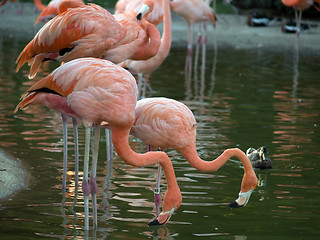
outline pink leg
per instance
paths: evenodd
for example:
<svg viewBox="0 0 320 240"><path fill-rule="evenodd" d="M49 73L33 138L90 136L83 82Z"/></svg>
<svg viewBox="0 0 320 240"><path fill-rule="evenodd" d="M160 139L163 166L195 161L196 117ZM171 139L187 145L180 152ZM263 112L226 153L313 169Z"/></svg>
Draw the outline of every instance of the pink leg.
<svg viewBox="0 0 320 240"><path fill-rule="evenodd" d="M85 147L84 162L83 177L82 184L82 188L84 199L85 222L85 230L88 231L89 229L89 203L90 187L88 181L89 162L90 148L91 129L90 127L86 127L85 142Z"/></svg>
<svg viewBox="0 0 320 240"><path fill-rule="evenodd" d="M74 141L75 149L75 188L76 192L78 192L79 180L79 154L78 137L78 120L76 118L72 118L73 122Z"/></svg>
<svg viewBox="0 0 320 240"><path fill-rule="evenodd" d="M94 125L94 138L92 148L92 166L90 178L90 188L92 197L92 201L93 221L93 227L96 228L97 226L97 200L96 196L98 187L97 188L96 179L96 173L98 154L99 149L100 131L100 125L96 125L95 127Z"/></svg>
<svg viewBox="0 0 320 240"><path fill-rule="evenodd" d="M194 66L194 70L196 73L198 66L198 62L199 52L200 44L202 39L201 28L201 24L200 22L199 27L197 41L196 47L195 60Z"/></svg>
<svg viewBox="0 0 320 240"><path fill-rule="evenodd" d="M63 114L61 114L63 126L63 139L64 143L63 160L63 177L62 190L63 194L65 194L66 188L66 182L67 164L67 155L68 150L67 143L67 116Z"/></svg>
<svg viewBox="0 0 320 240"><path fill-rule="evenodd" d="M161 197L160 191L160 187L161 173L162 169L159 163L157 174L157 178L156 187L154 193L154 198L156 209L156 216L158 217L160 213Z"/></svg>
<svg viewBox="0 0 320 240"><path fill-rule="evenodd" d="M188 24L188 47L187 51L186 62L185 71L187 75L191 76L192 66L192 55L193 49L192 51L193 45L193 25Z"/></svg>
<svg viewBox="0 0 320 240"><path fill-rule="evenodd" d="M156 187L154 193L154 200L156 208L156 216L158 217L160 213L161 198L160 191L160 187L161 173L162 167L161 169L160 163L158 167L157 176ZM146 152L152 151L152 147L150 146L146 146Z"/></svg>
<svg viewBox="0 0 320 240"><path fill-rule="evenodd" d="M203 24L204 31L204 35L202 43L202 67L203 69L202 68L203 72L205 68L206 57L206 53L207 37L207 24L205 21Z"/></svg>

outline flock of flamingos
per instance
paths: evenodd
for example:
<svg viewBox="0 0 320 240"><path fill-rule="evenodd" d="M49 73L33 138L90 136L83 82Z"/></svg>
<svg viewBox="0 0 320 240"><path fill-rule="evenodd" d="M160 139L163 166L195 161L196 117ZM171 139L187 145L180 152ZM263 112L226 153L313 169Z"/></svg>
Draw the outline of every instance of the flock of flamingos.
<svg viewBox="0 0 320 240"><path fill-rule="evenodd" d="M218 170L230 157L237 157L243 163L244 171L239 197L228 206L233 208L245 206L257 184L257 178L248 157L239 148L227 149L213 161L204 161L198 156L196 148L196 120L190 109L181 102L163 97L139 99L141 85L137 86L137 81L132 73L139 75L138 84L145 83L151 73L157 69L169 54L171 43L171 11L183 16L187 22L189 27L186 69L190 65L192 53L192 25L199 22L203 23L209 21L215 23L216 17L213 8L209 7L209 1L199 0L119 0L116 5L116 13L113 15L103 8L93 3L87 5L81 0L52 0L47 7L41 5L41 0L34 0L35 4L43 9L37 21L47 21L17 58L17 71L27 62L30 67L29 79L34 77L44 61L55 60L63 64L32 86L23 94L15 112L35 104L41 104L61 113L63 125L64 143L64 166L63 191L66 185L67 141L67 118L72 117L75 140L76 162L78 162L78 121L82 122L85 128L85 145L82 187L84 198L85 230L89 230L89 197L91 193L93 227L97 227L96 171L101 127L111 134L112 143L109 148L114 148L119 157L132 166L141 167L159 163L157 186L155 193L155 201L157 209L156 218L148 225L161 225L167 223L172 215L179 207L182 201L182 196L175 175L171 160L164 151L151 151L141 154L134 152L130 147L128 140L130 134L140 139L152 149L160 149L173 148L180 152L195 169L206 172ZM162 211L159 210L161 202L160 188L161 169L163 169L167 184L167 189L163 198ZM91 137L93 142L92 147L92 158L90 178L89 173L90 143ZM161 37L156 25L163 21L163 33ZM206 35L201 41L206 44Z"/></svg>

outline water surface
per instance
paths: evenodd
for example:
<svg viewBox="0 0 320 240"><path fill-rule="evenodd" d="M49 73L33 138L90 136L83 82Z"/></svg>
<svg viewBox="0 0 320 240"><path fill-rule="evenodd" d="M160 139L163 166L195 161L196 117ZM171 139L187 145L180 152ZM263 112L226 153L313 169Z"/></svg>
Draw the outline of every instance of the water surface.
<svg viewBox="0 0 320 240"><path fill-rule="evenodd" d="M319 193L320 187L318 163L319 159L320 89L318 73L320 54L306 55L300 52L299 63L294 61L293 52L275 53L256 50L248 51L220 48L215 56L212 48L208 50L204 72L199 71L187 80L184 71L185 49L173 49L164 65L152 76L151 85L154 90L153 96L164 96L185 102L195 114L198 124L197 151L204 160L212 160L227 148L238 147L244 151L250 147L267 146L275 167L271 170L256 170L259 184L246 207L232 210L226 206L237 197L243 172L240 162L234 159L215 173L202 173L194 169L174 150L167 151L173 163L184 202L166 226L152 228L147 226L147 222L154 218L153 190L155 185L156 166L144 168L132 168L115 155L111 178L105 178L107 170L105 152L105 138L103 134L100 148L97 175L97 179L100 190L98 197L99 208L98 219L99 228L86 234L84 230L82 192L76 193L74 178L73 138L71 128L69 134L68 190L64 201L61 193L62 171L62 132L60 115L44 107L38 106L13 114L13 110L18 102L21 94L35 81L57 67L57 63L46 63L38 77L31 82L27 78L29 68L25 66L16 74L14 61L29 39L15 39L9 36L0 36L0 148L20 159L33 175L29 188L0 203L0 239L44 239L48 238L69 239L226 239L316 239L320 236L319 223ZM129 142L135 151L144 152L144 146L140 141L132 137ZM84 130L80 127L80 151L82 160L84 144ZM166 190L163 176L162 193Z"/></svg>

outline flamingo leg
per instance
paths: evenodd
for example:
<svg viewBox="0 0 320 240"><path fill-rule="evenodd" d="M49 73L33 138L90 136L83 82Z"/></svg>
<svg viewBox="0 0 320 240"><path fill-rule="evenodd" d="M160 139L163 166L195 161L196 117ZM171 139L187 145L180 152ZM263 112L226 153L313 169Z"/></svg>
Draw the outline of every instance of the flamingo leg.
<svg viewBox="0 0 320 240"><path fill-rule="evenodd" d="M105 128L106 142L106 163L108 164L112 164L113 158L113 145L111 139L111 130L107 128Z"/></svg>
<svg viewBox="0 0 320 240"><path fill-rule="evenodd" d="M85 229L86 231L89 230L89 203L90 187L88 183L89 160L90 150L90 143L91 133L91 129L90 127L86 127L85 140L85 145L84 164L83 177L82 184L82 188L84 199L85 222Z"/></svg>
<svg viewBox="0 0 320 240"><path fill-rule="evenodd" d="M157 178L156 187L154 193L154 199L156 207L156 216L158 217L160 213L161 198L160 191L160 187L161 175L162 169L160 163L158 166L157 174Z"/></svg>
<svg viewBox="0 0 320 240"><path fill-rule="evenodd" d="M201 24L200 22L199 27L197 41L196 48L195 59L194 66L194 70L196 73L198 66L198 64L199 50L202 37L201 30Z"/></svg>
<svg viewBox="0 0 320 240"><path fill-rule="evenodd" d="M297 37L299 37L300 36L301 26L302 10L297 10L299 9L295 8L295 13L296 29L297 29L296 32Z"/></svg>
<svg viewBox="0 0 320 240"><path fill-rule="evenodd" d="M139 73L138 76L138 101L140 99L142 94L141 95L142 91L143 77L142 73Z"/></svg>
<svg viewBox="0 0 320 240"><path fill-rule="evenodd" d="M160 189L161 173L162 169L160 163L158 166L157 175L156 186L154 192L154 200L156 208L156 216L158 217L160 213L161 198L160 191ZM152 147L148 145L147 147L146 145L146 152L148 152L152 151Z"/></svg>
<svg viewBox="0 0 320 240"><path fill-rule="evenodd" d="M206 57L206 53L207 37L207 24L205 21L203 24L204 34L204 36L202 42L202 71L204 71L205 67Z"/></svg>
<svg viewBox="0 0 320 240"><path fill-rule="evenodd" d="M187 53L186 60L185 71L187 75L188 73L190 77L192 68L191 66L192 62L193 40L193 25L189 24L188 25L188 42Z"/></svg>
<svg viewBox="0 0 320 240"><path fill-rule="evenodd" d="M93 221L93 225L95 229L97 226L97 200L96 196L97 192L96 175L97 163L99 147L100 133L100 129L101 129L100 125L95 125L94 128L94 136L92 148L92 165L90 179L90 188L92 197L92 201Z"/></svg>
<svg viewBox="0 0 320 240"><path fill-rule="evenodd" d="M74 141L75 149L75 190L76 194L78 192L79 180L79 154L78 137L78 120L76 118L72 118L73 124Z"/></svg>
<svg viewBox="0 0 320 240"><path fill-rule="evenodd" d="M63 139L64 143L63 148L64 146L63 157L63 176L62 191L63 195L66 191L66 184L67 166L67 155L68 150L67 143L67 116L63 114L61 114L63 127Z"/></svg>
<svg viewBox="0 0 320 240"><path fill-rule="evenodd" d="M146 88L148 83L147 82L142 73L139 73L138 78L139 76L139 82L142 82L142 87L140 93L141 91L140 99L142 99L146 97Z"/></svg>

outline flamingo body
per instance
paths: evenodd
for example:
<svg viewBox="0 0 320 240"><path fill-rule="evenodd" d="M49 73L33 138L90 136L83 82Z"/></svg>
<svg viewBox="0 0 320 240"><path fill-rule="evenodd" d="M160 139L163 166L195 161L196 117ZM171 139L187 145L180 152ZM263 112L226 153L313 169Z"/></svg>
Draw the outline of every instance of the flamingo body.
<svg viewBox="0 0 320 240"><path fill-rule="evenodd" d="M193 167L203 172L212 172L217 170L224 165L226 161L232 157L238 157L243 164L245 173L243 177L239 198L233 203L228 206L233 207L237 207L246 205L253 190L256 186L257 182L257 178L254 172L250 161L244 152L237 148L225 150L219 157L211 161L207 161L203 160L198 156L196 148L196 121L190 109L182 103L172 99L162 98L146 98L138 101L135 111L135 121L130 133L139 138L147 145L154 147L160 147L161 149L172 148L180 152Z"/></svg>
<svg viewBox="0 0 320 240"><path fill-rule="evenodd" d="M155 148L159 148L164 149L169 148L178 149L182 149L188 145L195 147L196 131L196 121L192 112L187 106L180 102L171 99L163 98L146 98L138 101L135 111L135 122L132 128L131 133L145 143Z"/></svg>
<svg viewBox="0 0 320 240"><path fill-rule="evenodd" d="M290 7L294 7L298 9L298 10L302 10L302 11L307 9L312 6L313 2L313 0L282 0L282 2L285 6Z"/></svg>
<svg viewBox="0 0 320 240"><path fill-rule="evenodd" d="M160 35L155 26L143 21L138 21L134 12L125 13L114 17L108 11L97 5L92 4L66 10L64 5L64 11L43 26L36 35L32 41L26 46L17 59L17 72L24 63L28 62L31 66L29 78L33 78L37 72L42 62L47 59L56 60L60 62L67 62L74 59L82 57L93 57L106 59L116 63L119 63L129 58L138 59L149 58L157 53L160 43ZM139 54L142 49L149 54ZM147 50L152 49L152 51Z"/></svg>
<svg viewBox="0 0 320 240"><path fill-rule="evenodd" d="M82 58L63 65L55 70L50 74L36 83L23 95L23 99L19 104L16 109L21 108L25 108L34 102L39 103L43 102L46 105L56 110L65 111L80 117L86 125L90 126L94 123L99 123L102 121L106 121L110 124L112 121L109 116L114 116L117 120L117 124L133 122L134 114L136 91L136 83L132 75L125 71L121 68L108 61L91 58ZM102 111L105 107L109 107L108 115ZM59 99L61 100L51 104L51 100L56 100ZM121 84L125 87L119 89L117 85ZM50 89L49 93L44 92L48 89ZM103 96L106 100L101 99Z"/></svg>
<svg viewBox="0 0 320 240"><path fill-rule="evenodd" d="M174 0L170 3L172 11L180 15L190 24L192 24L205 21L209 21L215 24L215 21L216 17L214 11L207 3L202 0Z"/></svg>

